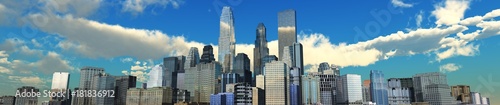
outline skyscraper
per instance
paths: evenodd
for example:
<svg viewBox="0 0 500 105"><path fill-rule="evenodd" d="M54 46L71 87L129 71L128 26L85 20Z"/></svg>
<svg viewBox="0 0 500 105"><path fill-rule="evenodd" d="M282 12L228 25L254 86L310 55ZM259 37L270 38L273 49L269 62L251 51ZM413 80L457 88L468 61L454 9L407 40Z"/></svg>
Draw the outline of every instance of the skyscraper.
<svg viewBox="0 0 500 105"><path fill-rule="evenodd" d="M200 63L195 66L197 67L193 67L189 69L191 70L186 70L185 79L185 86L189 92L193 94L191 98L192 102L203 103L209 103L210 101L210 94L220 93L218 92L221 91L217 89L218 85L218 78L221 74L221 67L220 63L213 61L207 61L210 63Z"/></svg>
<svg viewBox="0 0 500 105"><path fill-rule="evenodd" d="M365 80L364 79L362 88L363 90L363 102L372 102L371 100L371 96L370 85L371 81L369 80Z"/></svg>
<svg viewBox="0 0 500 105"><path fill-rule="evenodd" d="M234 23L234 19L232 11L230 7L226 6L222 8L222 13L220 17L220 32L218 48L218 60L222 65L223 63L223 72L231 71L229 70L232 69L232 64L235 54L235 40ZM228 58L228 60L225 59Z"/></svg>
<svg viewBox="0 0 500 105"><path fill-rule="evenodd" d="M470 104L471 102L470 90L470 86L466 85L459 85L455 86L451 86L451 94L453 98L454 96L454 99L459 101L463 103L464 104Z"/></svg>
<svg viewBox="0 0 500 105"><path fill-rule="evenodd" d="M134 76L116 76L115 79L115 87L116 85L115 94L115 105L126 105L126 102L127 90L131 88L135 88L136 86L136 82L137 78Z"/></svg>
<svg viewBox="0 0 500 105"><path fill-rule="evenodd" d="M383 75L382 71L376 70L371 70L370 73L370 81L371 81L370 85L371 95L372 101L376 103L378 105L388 105L388 101L387 86L386 80L384 78L384 73Z"/></svg>
<svg viewBox="0 0 500 105"><path fill-rule="evenodd" d="M242 82L251 83L252 77L250 69L250 60L246 54L244 53L238 53L235 59L232 73L236 73L239 74L240 81L238 82Z"/></svg>
<svg viewBox="0 0 500 105"><path fill-rule="evenodd" d="M337 102L336 99L335 92L336 94L336 89L334 89L338 86L334 83L336 83L336 76L333 74L321 74L317 73L319 74L311 74L320 78L319 84L320 98L321 103L327 105L331 105ZM339 95L338 93L337 96Z"/></svg>
<svg viewBox="0 0 500 105"><path fill-rule="evenodd" d="M256 80L256 84L255 82L256 86L254 87L257 87L261 89L265 90L265 79L264 81L265 77L262 73L261 75L257 75L255 76Z"/></svg>
<svg viewBox="0 0 500 105"><path fill-rule="evenodd" d="M279 105L283 105L287 104L288 100L287 101L288 94L287 89L289 85L287 79L286 80L287 74L287 66L284 62L280 61L274 61L272 62L264 64L267 65L264 67L266 71L265 74L265 102L266 104Z"/></svg>
<svg viewBox="0 0 500 105"><path fill-rule="evenodd" d="M320 90L319 86L320 82L320 78L319 76L307 75L303 75L302 78L303 82L302 91L302 104L309 105L317 104L320 103Z"/></svg>
<svg viewBox="0 0 500 105"><path fill-rule="evenodd" d="M52 81L52 85L51 92L66 92L65 96L69 96L70 94L68 91L68 87L70 74L67 72L54 72L53 75ZM54 105L61 105L70 104L71 102L70 97L51 97L51 99L49 103L51 103Z"/></svg>
<svg viewBox="0 0 500 105"><path fill-rule="evenodd" d="M265 63L264 60L269 54L269 50L267 46L266 29L265 25L263 23L259 23L256 30L256 37L254 51L254 55L253 62L254 66L253 77L254 77L257 75L263 74L262 68L263 69ZM254 78L253 83L255 83L255 79ZM255 86L255 84L252 85Z"/></svg>
<svg viewBox="0 0 500 105"><path fill-rule="evenodd" d="M337 93L338 97L337 95L338 101L337 99L337 104L358 104L362 103L363 99L362 94L361 80L361 76L356 74L346 74L339 77L337 89L338 89Z"/></svg>
<svg viewBox="0 0 500 105"><path fill-rule="evenodd" d="M101 91L114 90L116 85L115 84L116 81L114 77L108 74L104 73L101 73L94 76L93 77L93 81L94 81L91 89L89 90L96 90L97 92ZM91 100L91 104L89 105L113 105L115 101L114 102L114 97L104 96L98 97L96 94L96 97L92 97Z"/></svg>
<svg viewBox="0 0 500 105"><path fill-rule="evenodd" d="M177 77L179 72L184 72L184 67L185 56L179 56L175 57L170 57L164 58L163 63L164 68L164 72L163 85L161 86L174 87L172 88L177 88Z"/></svg>
<svg viewBox="0 0 500 105"><path fill-rule="evenodd" d="M15 101L15 105L38 105L38 97L24 97L16 96ZM17 89L20 93L35 92L35 93L40 92L39 89L36 88L31 86L22 86L22 87Z"/></svg>
<svg viewBox="0 0 500 105"><path fill-rule="evenodd" d="M296 43L293 43L290 49L293 51L291 51L292 59L292 63L291 67L297 67L301 69L300 74L301 75L303 75L304 74L302 70L303 68L304 70L303 57L303 48L301 43L294 42Z"/></svg>
<svg viewBox="0 0 500 105"><path fill-rule="evenodd" d="M163 65L155 65L151 70L148 75L149 75L149 80L147 82L147 88L158 87L164 86L162 84L162 83L164 76L163 69Z"/></svg>
<svg viewBox="0 0 500 105"><path fill-rule="evenodd" d="M221 74L220 78L221 77L220 91L218 92L227 92L226 89L226 85L228 84L232 84L236 83L241 82L239 74L235 73L223 73L225 74Z"/></svg>
<svg viewBox="0 0 500 105"><path fill-rule="evenodd" d="M331 69L330 68L330 64L329 66L328 62L323 62L319 64L318 71L316 72L323 73L323 71Z"/></svg>
<svg viewBox="0 0 500 105"><path fill-rule="evenodd" d="M415 89L415 97L417 102L429 102L429 104L442 105L455 104L456 102L451 96L451 92L447 82L446 75L442 73L438 72L429 72L431 73L426 73L416 74L413 78L413 82Z"/></svg>
<svg viewBox="0 0 500 105"><path fill-rule="evenodd" d="M200 61L200 56L198 50L198 48L196 47L191 47L187 56L186 59L184 66L184 70L186 70L191 67L195 67L197 63L198 64Z"/></svg>
<svg viewBox="0 0 500 105"><path fill-rule="evenodd" d="M81 69L80 74L80 80L79 89L82 90L91 90L94 83L95 82L93 78L94 76L99 74L104 73L104 69L103 68L93 67L85 67ZM78 98L77 102L78 101L77 105L87 105L91 104L91 98L89 97L76 97Z"/></svg>
<svg viewBox="0 0 500 105"><path fill-rule="evenodd" d="M285 46L290 46L297 41L296 28L296 14L295 10L289 9L290 10L285 10L278 13L278 40L279 58L280 60L283 59L284 50L283 50Z"/></svg>
<svg viewBox="0 0 500 105"><path fill-rule="evenodd" d="M482 103L481 100L482 102L481 98L481 94L477 92L472 92L470 93L471 97L471 104L481 104Z"/></svg>
<svg viewBox="0 0 500 105"><path fill-rule="evenodd" d="M389 105L407 105L411 104L411 99L413 95L411 91L413 91L408 87L403 87L401 83L403 82L400 80L404 78L390 78L388 81L388 97Z"/></svg>
<svg viewBox="0 0 500 105"><path fill-rule="evenodd" d="M213 47L210 45L206 45L205 47L204 45L203 52L203 53L200 60L200 63L209 63L215 61L215 60L213 52Z"/></svg>

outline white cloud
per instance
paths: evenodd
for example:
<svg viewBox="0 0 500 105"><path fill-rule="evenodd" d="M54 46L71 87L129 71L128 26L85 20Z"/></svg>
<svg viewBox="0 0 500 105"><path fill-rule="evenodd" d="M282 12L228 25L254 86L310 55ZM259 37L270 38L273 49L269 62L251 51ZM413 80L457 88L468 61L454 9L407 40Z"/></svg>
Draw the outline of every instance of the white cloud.
<svg viewBox="0 0 500 105"><path fill-rule="evenodd" d="M495 9L497 10L494 10L488 13L483 16L484 19L490 19L500 16L500 9Z"/></svg>
<svg viewBox="0 0 500 105"><path fill-rule="evenodd" d="M413 4L404 3L402 0L391 0L391 2L393 5L393 6L397 7L401 7L406 8L413 7Z"/></svg>
<svg viewBox="0 0 500 105"><path fill-rule="evenodd" d="M441 65L439 68L440 72L445 72L443 73L449 72L453 72L458 70L463 67L460 65L459 65L452 63L447 63L449 64Z"/></svg>
<svg viewBox="0 0 500 105"><path fill-rule="evenodd" d="M47 82L45 81L44 80L37 76L8 76L9 79L14 81L22 83L29 86L38 86L43 85ZM39 86L38 88L40 88Z"/></svg>
<svg viewBox="0 0 500 105"><path fill-rule="evenodd" d="M423 14L424 14L423 11L420 11L416 16L416 23L417 27L420 27L422 22Z"/></svg>
<svg viewBox="0 0 500 105"><path fill-rule="evenodd" d="M435 22L438 26L443 25L453 25L458 23L464 17L464 13L469 7L469 2L471 1L465 0L447 0L437 5L435 5L435 10L431 13L436 17L437 21Z"/></svg>
<svg viewBox="0 0 500 105"><path fill-rule="evenodd" d="M133 58L127 57L128 58L123 58L119 60L123 63L132 62L133 60Z"/></svg>
<svg viewBox="0 0 500 105"><path fill-rule="evenodd" d="M0 50L0 57L8 57L10 55L6 53L6 51Z"/></svg>
<svg viewBox="0 0 500 105"><path fill-rule="evenodd" d="M475 17L470 17L465 19L461 21L460 22L461 26L462 25L470 26L473 25L471 26L476 25L480 23L483 22L483 17L479 16L473 16Z"/></svg>
<svg viewBox="0 0 500 105"><path fill-rule="evenodd" d="M181 3L183 3L183 1L179 0L125 0L123 3L123 7L122 11L134 13L133 14L141 13L147 8L153 6L160 6L163 8L164 8L169 5L170 5L174 8L178 8Z"/></svg>
<svg viewBox="0 0 500 105"><path fill-rule="evenodd" d="M31 41L34 46L37 47L42 47L42 46L36 39L32 39Z"/></svg>
<svg viewBox="0 0 500 105"><path fill-rule="evenodd" d="M51 9L51 11L61 13L71 14L75 16L84 16L82 17L88 16L92 14L100 7L103 0L39 0L42 2L46 3L45 8L47 9Z"/></svg>
<svg viewBox="0 0 500 105"><path fill-rule="evenodd" d="M2 66L0 66L0 73L11 74L13 73L12 70L9 69Z"/></svg>

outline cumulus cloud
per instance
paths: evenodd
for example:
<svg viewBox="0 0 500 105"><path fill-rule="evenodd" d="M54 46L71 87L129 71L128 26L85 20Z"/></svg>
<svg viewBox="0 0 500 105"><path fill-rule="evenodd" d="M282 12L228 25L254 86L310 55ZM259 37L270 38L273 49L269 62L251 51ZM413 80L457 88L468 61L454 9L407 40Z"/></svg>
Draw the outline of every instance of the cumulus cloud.
<svg viewBox="0 0 500 105"><path fill-rule="evenodd" d="M153 60L150 59L146 61L137 61L131 66L130 70L122 70L121 73L125 75L137 76L137 81L141 82L145 82L146 81L148 77L147 72L151 70L151 69L154 65L154 64Z"/></svg>
<svg viewBox="0 0 500 105"><path fill-rule="evenodd" d="M149 7L156 6L161 6L159 7L164 8L169 5L170 5L174 8L178 8L181 3L182 5L183 1L181 0L125 0L123 3L123 7L122 11L126 12L130 12L134 14L141 13L147 8Z"/></svg>
<svg viewBox="0 0 500 105"><path fill-rule="evenodd" d="M465 11L469 8L469 5L470 1L468 0L447 0L435 6L436 9L431 13L436 17L437 21L435 22L438 26L441 25L453 25L458 23L462 19L463 19Z"/></svg>
<svg viewBox="0 0 500 105"><path fill-rule="evenodd" d="M458 65L454 63L449 63L447 64L441 65L439 68L440 72L446 73L447 72L453 72L458 70L463 67L460 66L462 65Z"/></svg>
<svg viewBox="0 0 500 105"><path fill-rule="evenodd" d="M404 3L402 0L391 0L391 2L393 5L393 6L397 7L401 7L406 8L413 7L413 4Z"/></svg>
<svg viewBox="0 0 500 105"><path fill-rule="evenodd" d="M44 80L41 78L37 76L8 76L9 79L18 83L22 83L28 86L29 86L42 86L47 87L43 85L46 83L46 80ZM39 88L41 87L37 87Z"/></svg>

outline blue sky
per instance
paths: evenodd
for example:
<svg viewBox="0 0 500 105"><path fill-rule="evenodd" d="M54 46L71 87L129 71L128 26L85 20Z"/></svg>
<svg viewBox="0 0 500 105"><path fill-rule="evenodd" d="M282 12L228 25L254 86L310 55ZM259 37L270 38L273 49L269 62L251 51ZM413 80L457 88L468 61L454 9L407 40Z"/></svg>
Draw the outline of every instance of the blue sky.
<svg viewBox="0 0 500 105"><path fill-rule="evenodd" d="M369 79L369 70L374 69L384 71L386 78L397 77L410 77L416 73L433 72L443 72L447 74L449 85L469 84L473 91L478 91L494 100L499 98L500 79L494 76L500 74L498 64L500 44L500 22L498 21L500 14L499 5L500 1L483 1L479 0L453 1L439 0L427 1L405 0L387 0L376 2L362 3L362 1L312 1L216 0L189 1L175 0L146 0L139 2L132 0L108 1L97 1L68 0L68 2L57 2L41 0L24 0L20 1L0 1L0 13L5 15L0 16L0 80L0 85L6 86L0 89L0 95L12 95L17 87L31 85L45 89L50 88L52 72L59 71L71 72L70 89L78 86L79 68L86 66L104 67L111 75L136 75L146 81L148 71L153 65L161 63L161 58L171 56L187 54L188 48L193 46L201 49L204 44L217 45L219 33L219 19L222 6L232 6L234 16L237 47L236 52L243 52L251 55L257 24L262 21L267 28L267 37L272 55L277 53L277 12L288 9L295 9L297 13L297 27L299 40L304 46L306 69L315 69L314 65L325 62L342 66L341 74L353 73L362 75L363 79Z"/></svg>

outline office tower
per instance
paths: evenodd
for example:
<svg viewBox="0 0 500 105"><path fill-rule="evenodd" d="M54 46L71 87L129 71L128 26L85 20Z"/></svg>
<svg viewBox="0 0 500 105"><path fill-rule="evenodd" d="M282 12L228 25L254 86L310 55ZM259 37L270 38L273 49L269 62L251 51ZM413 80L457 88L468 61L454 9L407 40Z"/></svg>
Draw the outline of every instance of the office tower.
<svg viewBox="0 0 500 105"><path fill-rule="evenodd" d="M173 103L177 103L190 102L190 95L191 93L189 91L181 89L173 89L173 95L174 93L173 99Z"/></svg>
<svg viewBox="0 0 500 105"><path fill-rule="evenodd" d="M470 90L470 86L466 85L458 85L456 86L451 86L451 92L452 98L453 96L455 100L459 101L463 104L470 104L471 102Z"/></svg>
<svg viewBox="0 0 500 105"><path fill-rule="evenodd" d="M319 64L318 71L316 72L323 73L323 71L328 70L330 69L330 65L326 62L323 62Z"/></svg>
<svg viewBox="0 0 500 105"><path fill-rule="evenodd" d="M300 67L298 68L302 69L304 68L303 59L303 47L301 43L296 42L294 43L293 43L290 49L293 51L291 51L292 57L292 63L291 67ZM299 72L302 76L303 74L302 70L301 72Z"/></svg>
<svg viewBox="0 0 500 105"><path fill-rule="evenodd" d="M390 78L388 81L388 95L389 105L407 105L411 104L411 99L413 94L410 93L412 93L410 88L406 87L403 87L401 83L402 81L398 78Z"/></svg>
<svg viewBox="0 0 500 105"><path fill-rule="evenodd" d="M253 73L254 75L258 75L263 74L263 72L262 70L264 66L264 58L266 58L269 54L269 50L267 46L266 29L266 28L263 23L259 23L256 30L256 37L254 51L254 60L253 58L254 69Z"/></svg>
<svg viewBox="0 0 500 105"><path fill-rule="evenodd" d="M317 73L319 74L311 74L320 78L319 86L320 92L320 100L322 104L326 104L330 105L335 103L336 101L335 95L336 79L335 80L336 76L333 74L321 74Z"/></svg>
<svg viewBox="0 0 500 105"><path fill-rule="evenodd" d="M221 74L221 67L220 63L213 61L207 61L211 63L207 63L203 62L198 64L194 67L190 68L190 70L186 70L185 79L185 87L186 87L188 91L192 93L191 98L192 102L199 103L209 103L210 101L210 94L212 94L219 93L220 89L217 89L218 85L218 78Z"/></svg>
<svg viewBox="0 0 500 105"><path fill-rule="evenodd" d="M200 63L209 63L215 61L215 60L213 52L213 47L210 45L206 45L205 47L204 45L203 52L203 53L200 60Z"/></svg>
<svg viewBox="0 0 500 105"><path fill-rule="evenodd" d="M38 105L38 97L36 97L30 96L32 97L26 96L27 97L16 96L15 101L15 105ZM17 89L18 92L21 93L29 93L27 92L31 93L35 92L36 93L40 92L39 89L36 88L31 86L22 86L22 87Z"/></svg>
<svg viewBox="0 0 500 105"><path fill-rule="evenodd" d="M227 84L231 84L241 82L239 74L235 73L223 73L225 74L221 74L221 81L220 88L220 92L226 92L226 86Z"/></svg>
<svg viewBox="0 0 500 105"><path fill-rule="evenodd" d="M164 75L163 82L162 86L173 87L173 88L177 88L177 77L179 72L184 72L184 67L185 56L179 56L175 57L170 57L164 58L163 62L164 70Z"/></svg>
<svg viewBox="0 0 500 105"><path fill-rule="evenodd" d="M361 76L356 74L347 74L340 76L338 79L338 84L337 89L338 89L337 93L338 97L337 95L338 100L337 101L336 100L337 104L358 104L362 103L363 99L362 95Z"/></svg>
<svg viewBox="0 0 500 105"><path fill-rule="evenodd" d="M301 100L299 92L300 92L299 89L299 85L295 84L290 84L290 94L289 92L290 96L290 105L301 105L299 99Z"/></svg>
<svg viewBox="0 0 500 105"><path fill-rule="evenodd" d="M235 102L234 97L235 97L233 93L220 93L216 94L211 94L210 97L210 105L234 105L234 100Z"/></svg>
<svg viewBox="0 0 500 105"><path fill-rule="evenodd" d="M372 102L371 100L371 96L370 85L371 81L369 80L365 80L364 79L362 88L363 90L363 102Z"/></svg>
<svg viewBox="0 0 500 105"><path fill-rule="evenodd" d="M490 105L490 101L489 98L485 97L482 97L481 104L486 105Z"/></svg>
<svg viewBox="0 0 500 105"><path fill-rule="evenodd" d="M126 105L126 102L127 90L131 88L135 88L136 87L136 83L137 79L135 76L116 76L115 79L115 87L116 85L115 94L115 105Z"/></svg>
<svg viewBox="0 0 500 105"><path fill-rule="evenodd" d="M435 84L443 84L447 85L447 82L446 75L438 72L431 72L429 73L425 73L417 74L413 76L413 80L415 96L415 101L418 102L427 102L429 101L425 100L427 92L428 92L426 88L428 85Z"/></svg>
<svg viewBox="0 0 500 105"><path fill-rule="evenodd" d="M301 68L297 67L294 67L290 68L289 80L290 88L290 98L291 104L298 105L302 103L302 91L301 86L302 88L301 81L302 83L301 76ZM292 99L293 98L295 99Z"/></svg>
<svg viewBox="0 0 500 105"><path fill-rule="evenodd" d="M481 99L481 94L477 92L472 92L470 93L471 99L471 104L481 104L482 100Z"/></svg>
<svg viewBox="0 0 500 105"><path fill-rule="evenodd" d="M94 76L93 77L93 82L94 80L91 90L101 91L114 90L116 85L115 84L116 81L114 77L108 74L102 73ZM114 97L103 97L105 96L99 97L96 94L96 97L92 97L91 100L91 105L113 105L114 103Z"/></svg>
<svg viewBox="0 0 500 105"><path fill-rule="evenodd" d="M218 60L222 65L223 63L223 72L226 73L232 69L235 53L235 40L234 23L234 19L232 11L230 7L226 6L222 8L222 12L220 18L220 32L218 48Z"/></svg>
<svg viewBox="0 0 500 105"><path fill-rule="evenodd" d="M250 84L248 83L236 83L232 84L228 84L227 87L228 88L232 88L232 90L229 90L229 89L225 92L232 93L235 95L234 98L234 103L238 105L248 105L252 104L253 97L252 96L252 88Z"/></svg>
<svg viewBox="0 0 500 105"><path fill-rule="evenodd" d="M255 82L256 86L257 87L261 89L265 90L265 79L264 81L265 77L264 75L258 75L254 78L256 78L256 84Z"/></svg>
<svg viewBox="0 0 500 105"><path fill-rule="evenodd" d="M239 74L240 81L238 82L242 82L251 83L252 81L252 74L250 70L250 60L246 54L244 53L238 53L233 64L233 72L230 73L235 73Z"/></svg>
<svg viewBox="0 0 500 105"><path fill-rule="evenodd" d="M54 72L53 75L52 82L52 86L50 91L53 92L65 92L65 96L69 96L71 94L69 93L68 92L68 87L70 74L67 72ZM70 104L71 102L70 97L51 97L50 101L48 102L51 103L53 105L61 105Z"/></svg>
<svg viewBox="0 0 500 105"><path fill-rule="evenodd" d="M387 85L387 84L384 78L384 73L383 75L382 71L376 70L371 70L370 73L370 81L371 81L370 85L371 95L372 101L376 103L378 105L388 105Z"/></svg>
<svg viewBox="0 0 500 105"><path fill-rule="evenodd" d="M288 10L282 11L278 13L278 43L279 59L281 60L283 59L284 51L285 46L291 46L297 41L296 28L296 14L295 10L290 9Z"/></svg>
<svg viewBox="0 0 500 105"><path fill-rule="evenodd" d="M0 99L1 105L14 105L16 100L16 97L14 96L4 96L0 97Z"/></svg>
<svg viewBox="0 0 500 105"><path fill-rule="evenodd" d="M272 61L276 61L279 59L274 55L269 55L267 56L263 59L262 64L263 65L266 63L268 63ZM262 70L262 74L263 73L266 71Z"/></svg>
<svg viewBox="0 0 500 105"><path fill-rule="evenodd" d="M286 80L287 76L288 67L287 66L284 62L280 61L272 61L274 62L266 63L264 68L265 70L265 102L266 104L279 105L284 105L288 103L287 96L288 98L288 81Z"/></svg>
<svg viewBox="0 0 500 105"><path fill-rule="evenodd" d="M191 67L195 67L197 63L198 64L200 61L200 56L198 50L198 48L196 47L191 47L188 54L186 58L186 61L184 65L184 70L186 70L190 68Z"/></svg>
<svg viewBox="0 0 500 105"><path fill-rule="evenodd" d="M180 89L185 89L185 88L184 84L185 85L184 81L185 75L185 71L184 70L177 73L177 88Z"/></svg>
<svg viewBox="0 0 500 105"><path fill-rule="evenodd" d="M149 80L147 82L147 88L158 87L162 87L164 75L163 65L155 65L151 70L148 75L149 75Z"/></svg>
<svg viewBox="0 0 500 105"><path fill-rule="evenodd" d="M94 83L95 82L93 78L94 76L99 74L104 73L104 69L103 68L93 67L85 67L81 69L80 74L80 80L79 89L82 90L91 90ZM93 98L87 97L77 97L77 102L79 102L75 105L87 105L91 104L92 101L90 100Z"/></svg>
<svg viewBox="0 0 500 105"><path fill-rule="evenodd" d="M427 102L432 105L448 105L457 104L457 101L453 99L450 94L450 87L446 84L429 84L431 85L427 85L426 88L427 91L425 95L426 95L424 99Z"/></svg>
<svg viewBox="0 0 500 105"><path fill-rule="evenodd" d="M320 98L320 84L320 78L319 76L307 75L302 75L302 84L303 82L302 89L302 104L310 105L314 104L318 104L321 103Z"/></svg>
<svg viewBox="0 0 500 105"><path fill-rule="evenodd" d="M132 88L127 91L127 98L126 96L127 101L126 105L172 105L173 103L173 97L175 96L172 88L170 87L155 87L153 88L144 89L140 88Z"/></svg>
<svg viewBox="0 0 500 105"><path fill-rule="evenodd" d="M264 105L265 103L265 92L262 88L256 87L251 87L252 89L252 105Z"/></svg>

